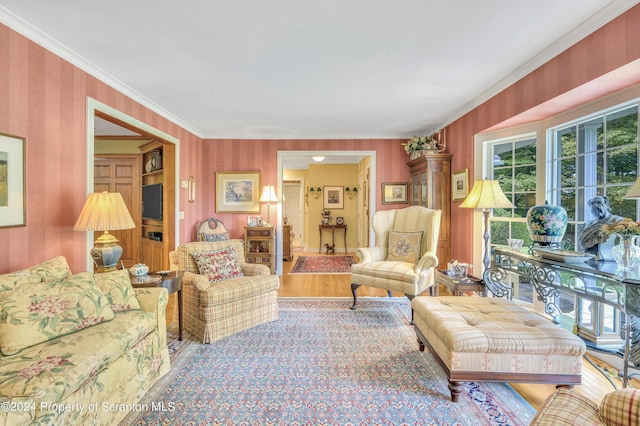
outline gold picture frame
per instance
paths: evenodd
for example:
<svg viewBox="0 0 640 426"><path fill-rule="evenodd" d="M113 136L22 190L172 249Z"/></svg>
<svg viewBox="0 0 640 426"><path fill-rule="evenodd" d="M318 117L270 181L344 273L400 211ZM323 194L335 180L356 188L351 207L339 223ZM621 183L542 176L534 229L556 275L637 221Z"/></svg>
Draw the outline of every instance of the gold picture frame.
<svg viewBox="0 0 640 426"><path fill-rule="evenodd" d="M260 205L259 201L260 193L260 172L216 172L216 213L256 213L260 211Z"/></svg>
<svg viewBox="0 0 640 426"><path fill-rule="evenodd" d="M459 201L463 200L467 197L468 193L468 168L460 171L452 173L452 197L453 201Z"/></svg>
<svg viewBox="0 0 640 426"><path fill-rule="evenodd" d="M382 183L382 204L408 204L408 183L400 183L397 182L393 183Z"/></svg>
<svg viewBox="0 0 640 426"><path fill-rule="evenodd" d="M0 228L19 227L26 226L26 138L0 133Z"/></svg>

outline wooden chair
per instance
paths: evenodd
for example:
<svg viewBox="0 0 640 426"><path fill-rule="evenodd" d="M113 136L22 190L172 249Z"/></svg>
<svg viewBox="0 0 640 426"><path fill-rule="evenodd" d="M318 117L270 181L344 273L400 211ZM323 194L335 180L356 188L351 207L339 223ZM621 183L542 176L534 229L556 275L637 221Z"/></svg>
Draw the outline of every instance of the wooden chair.
<svg viewBox="0 0 640 426"><path fill-rule="evenodd" d="M223 222L215 218L208 218L200 223L197 228L196 235L196 241L209 242L225 241L229 240L229 234L226 227Z"/></svg>

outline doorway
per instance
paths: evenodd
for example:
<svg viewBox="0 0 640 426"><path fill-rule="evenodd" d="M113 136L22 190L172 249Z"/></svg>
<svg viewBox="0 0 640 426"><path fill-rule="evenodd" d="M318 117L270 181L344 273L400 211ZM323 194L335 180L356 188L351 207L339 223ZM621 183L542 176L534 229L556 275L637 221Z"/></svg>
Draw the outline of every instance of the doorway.
<svg viewBox="0 0 640 426"><path fill-rule="evenodd" d="M179 165L179 140L163 132L117 110L91 98L87 98L87 107L86 126L87 130L86 149L86 160L87 166L86 170L87 194L93 192L96 183L94 170L95 164L95 117L101 118L159 141L168 146L172 155L167 157L167 161L172 165L166 185L171 188L171 193L176 195L167 199L167 207L170 213L167 218L166 226L168 230L163 242L167 256L163 256L168 258L168 249L174 249L176 241L179 241L179 224L178 219L179 193L174 189L178 187ZM86 270L93 271L93 260L89 254L90 249L93 245L93 232L87 232L86 243Z"/></svg>
<svg viewBox="0 0 640 426"><path fill-rule="evenodd" d="M279 194L285 194L284 181L284 171L287 166L301 160L313 162L313 156L323 156L328 163L332 161L340 162L340 159L349 158L356 158L360 160L352 161L356 163L366 158L368 162L367 170L376 170L376 151L336 151L278 151L277 156L277 185ZM373 234L369 233L367 229L361 228L369 225L369 217L375 213L375 205L376 196L375 192L376 184L376 178L375 173L365 173L368 177L368 181L363 182L359 182L359 188L358 201L360 206L362 206L361 201L367 200L367 209L359 209L359 212L364 212L368 217L358 219L358 236L366 236L367 240L360 240L359 243L363 245L373 245ZM277 227L276 248L277 257L276 262L276 274L282 274L282 257L283 243L282 227ZM284 206L286 203L282 202L277 204L276 219L276 223L281 223L284 216ZM305 182L301 180L301 185L300 189L302 192L301 198L304 199Z"/></svg>
<svg viewBox="0 0 640 426"><path fill-rule="evenodd" d="M290 225L292 234L291 239L292 251L301 251L304 240L304 214L303 181L298 180L296 181L285 181L283 184L283 221L286 217L286 222Z"/></svg>

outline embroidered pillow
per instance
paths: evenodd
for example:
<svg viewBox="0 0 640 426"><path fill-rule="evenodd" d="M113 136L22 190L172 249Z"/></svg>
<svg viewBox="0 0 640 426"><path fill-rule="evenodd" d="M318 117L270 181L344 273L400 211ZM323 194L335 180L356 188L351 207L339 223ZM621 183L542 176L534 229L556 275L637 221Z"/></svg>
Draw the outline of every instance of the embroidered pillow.
<svg viewBox="0 0 640 426"><path fill-rule="evenodd" d="M84 272L56 282L25 283L10 291L3 292L0 301L0 348L3 354L12 355L27 347L95 325L114 318L114 314L105 296L97 286L92 273Z"/></svg>
<svg viewBox="0 0 640 426"><path fill-rule="evenodd" d="M232 247L227 247L222 249L198 253L191 253L201 275L206 276L210 283L217 282L231 278L239 277L244 275L241 269L237 257L236 249Z"/></svg>
<svg viewBox="0 0 640 426"><path fill-rule="evenodd" d="M73 275L64 256L58 256L40 264L18 271L7 274L0 275L0 291L12 290L18 286L29 283L44 282L58 281Z"/></svg>
<svg viewBox="0 0 640 426"><path fill-rule="evenodd" d="M96 284L105 295L114 312L118 312L130 310L139 310L140 306L133 287L132 288L129 272L126 270L111 271L113 272L100 273L95 275Z"/></svg>
<svg viewBox="0 0 640 426"><path fill-rule="evenodd" d="M400 232L390 231L388 238L388 253L386 261L399 261L413 263L417 262L420 256L421 244L423 232Z"/></svg>

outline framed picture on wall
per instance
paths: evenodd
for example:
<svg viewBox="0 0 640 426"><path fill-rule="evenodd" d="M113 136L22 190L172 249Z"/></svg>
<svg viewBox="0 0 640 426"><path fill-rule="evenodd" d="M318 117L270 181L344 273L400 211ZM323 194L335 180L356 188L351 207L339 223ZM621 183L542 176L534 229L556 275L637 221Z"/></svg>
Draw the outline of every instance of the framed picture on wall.
<svg viewBox="0 0 640 426"><path fill-rule="evenodd" d="M344 209L344 186L323 186L323 195L324 199L323 208L326 209Z"/></svg>
<svg viewBox="0 0 640 426"><path fill-rule="evenodd" d="M25 154L26 142L25 138L0 133L0 228L15 227L26 226L26 158Z"/></svg>
<svg viewBox="0 0 640 426"><path fill-rule="evenodd" d="M408 187L408 183L382 183L382 204L408 204L408 198L407 193Z"/></svg>
<svg viewBox="0 0 640 426"><path fill-rule="evenodd" d="M453 201L458 201L463 200L467 197L468 193L468 169L464 169L464 170L452 173L452 197Z"/></svg>
<svg viewBox="0 0 640 426"><path fill-rule="evenodd" d="M259 196L260 198L260 172L216 172L216 213L256 213L260 211Z"/></svg>

